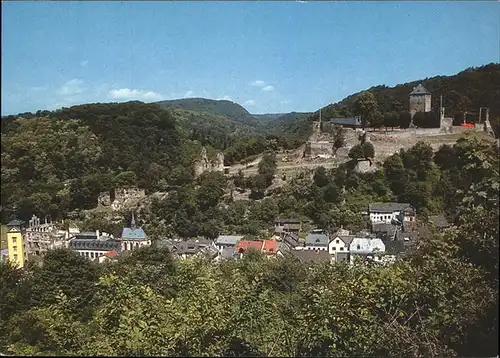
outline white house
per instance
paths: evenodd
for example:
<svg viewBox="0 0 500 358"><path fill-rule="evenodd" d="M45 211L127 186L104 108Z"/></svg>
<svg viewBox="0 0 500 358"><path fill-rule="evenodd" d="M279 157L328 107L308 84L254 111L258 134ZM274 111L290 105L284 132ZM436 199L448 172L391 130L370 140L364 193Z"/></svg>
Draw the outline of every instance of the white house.
<svg viewBox="0 0 500 358"><path fill-rule="evenodd" d="M337 252L348 252L349 250L349 246L352 241L355 237L352 235L337 235L329 242L328 246L328 250L329 254L335 256Z"/></svg>
<svg viewBox="0 0 500 358"><path fill-rule="evenodd" d="M328 251L329 237L326 233L309 233L306 237L305 241L305 245L303 247L299 246L295 247L295 250L311 250Z"/></svg>
<svg viewBox="0 0 500 358"><path fill-rule="evenodd" d="M100 235L99 232L85 232L74 235L74 237L70 239L68 247L73 250L77 251L79 255L83 256L91 260L98 260L109 251L119 252L121 248L121 243L110 236L104 235Z"/></svg>
<svg viewBox="0 0 500 358"><path fill-rule="evenodd" d="M372 224L377 223L386 223L390 224L394 220L400 220L401 216L405 222L415 222L415 211L411 205L407 203L397 203L389 202L387 203L373 203L369 205L369 214L370 220Z"/></svg>
<svg viewBox="0 0 500 358"><path fill-rule="evenodd" d="M362 238L358 237L354 237L349 247L350 255L350 259L351 263L358 258L367 258L379 262L385 254L385 245L381 239L375 238L366 237Z"/></svg>

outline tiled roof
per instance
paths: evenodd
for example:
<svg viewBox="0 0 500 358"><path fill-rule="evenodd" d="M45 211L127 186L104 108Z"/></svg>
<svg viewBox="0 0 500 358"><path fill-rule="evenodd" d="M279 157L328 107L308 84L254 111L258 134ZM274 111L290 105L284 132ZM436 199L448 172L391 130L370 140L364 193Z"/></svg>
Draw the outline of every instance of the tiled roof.
<svg viewBox="0 0 500 358"><path fill-rule="evenodd" d="M121 242L114 240L108 240L104 241L100 240L84 239L80 239L76 238L71 240L69 244L69 248L76 250L82 250L103 251L107 251L114 250L121 251Z"/></svg>
<svg viewBox="0 0 500 358"><path fill-rule="evenodd" d="M417 85L419 86L413 88L412 92L409 94L412 95L430 94L432 94L421 84Z"/></svg>
<svg viewBox="0 0 500 358"><path fill-rule="evenodd" d="M299 236L293 233L283 233L282 236L283 241L289 245L289 246L294 247L298 246L299 242Z"/></svg>
<svg viewBox="0 0 500 358"><path fill-rule="evenodd" d="M123 228L123 230L121 236L122 239L135 240L137 240L146 239L147 237L143 229L141 228Z"/></svg>
<svg viewBox="0 0 500 358"><path fill-rule="evenodd" d="M331 257L327 251L319 250L294 250L290 253L297 258L302 262L330 262L331 258Z"/></svg>
<svg viewBox="0 0 500 358"><path fill-rule="evenodd" d="M112 258L117 256L118 255L116 251L112 250L113 251L109 251L104 254L104 256L109 257L107 258Z"/></svg>
<svg viewBox="0 0 500 358"><path fill-rule="evenodd" d="M373 203L369 205L369 211L372 212L384 212L391 213L397 211L403 211L407 210L414 211L409 203L403 203L387 202L385 203Z"/></svg>
<svg viewBox="0 0 500 358"><path fill-rule="evenodd" d="M321 234L311 233L307 235L305 242L306 246L328 246L329 242L329 236L325 234Z"/></svg>
<svg viewBox="0 0 500 358"><path fill-rule="evenodd" d="M263 242L262 241L258 241L240 240L236 247L236 252L238 252L241 250L245 251L251 248L261 251L263 244Z"/></svg>
<svg viewBox="0 0 500 358"><path fill-rule="evenodd" d="M336 236L335 236L334 240L338 238L343 241L345 245L349 246L352 241L353 240L355 236L353 235L338 235Z"/></svg>
<svg viewBox="0 0 500 358"><path fill-rule="evenodd" d="M262 247L262 251L267 254L275 254L278 250L278 244L276 240L264 240L263 246Z"/></svg>
<svg viewBox="0 0 500 358"><path fill-rule="evenodd" d="M187 240L189 241L180 241L175 243L173 249L173 250L177 254L181 255L182 254L195 254L200 252L204 249L210 246L212 246L212 241L208 240L200 240L196 241L192 240Z"/></svg>
<svg viewBox="0 0 500 358"><path fill-rule="evenodd" d="M235 246L244 236L236 235L219 235L215 240L215 244L218 245L231 245Z"/></svg>

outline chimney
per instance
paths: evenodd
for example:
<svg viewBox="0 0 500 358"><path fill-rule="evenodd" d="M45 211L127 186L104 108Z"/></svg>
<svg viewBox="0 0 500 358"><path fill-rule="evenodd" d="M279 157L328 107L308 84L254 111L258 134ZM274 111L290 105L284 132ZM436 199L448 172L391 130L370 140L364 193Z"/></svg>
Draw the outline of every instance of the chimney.
<svg viewBox="0 0 500 358"><path fill-rule="evenodd" d="M98 240L100 236L100 234L99 230L96 230L96 235Z"/></svg>

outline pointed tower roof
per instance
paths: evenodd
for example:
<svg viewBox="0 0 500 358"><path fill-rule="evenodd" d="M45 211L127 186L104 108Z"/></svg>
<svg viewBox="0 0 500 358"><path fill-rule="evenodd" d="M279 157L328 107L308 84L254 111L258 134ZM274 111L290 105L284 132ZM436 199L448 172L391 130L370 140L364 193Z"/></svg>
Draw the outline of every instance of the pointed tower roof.
<svg viewBox="0 0 500 358"><path fill-rule="evenodd" d="M131 227L133 231L136 227L136 223L134 213L132 212L131 223Z"/></svg>
<svg viewBox="0 0 500 358"><path fill-rule="evenodd" d="M431 94L421 83L416 87L414 87L412 93L411 91L410 95L418 95L427 94Z"/></svg>

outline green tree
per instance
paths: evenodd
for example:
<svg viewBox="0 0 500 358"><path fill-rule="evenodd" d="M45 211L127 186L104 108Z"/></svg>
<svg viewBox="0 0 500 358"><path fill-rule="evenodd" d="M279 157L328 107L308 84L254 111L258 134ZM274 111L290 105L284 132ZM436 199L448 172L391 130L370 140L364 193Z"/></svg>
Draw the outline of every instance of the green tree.
<svg viewBox="0 0 500 358"><path fill-rule="evenodd" d="M374 158L375 154L374 147L370 142L366 142L362 145L362 149L364 158Z"/></svg>
<svg viewBox="0 0 500 358"><path fill-rule="evenodd" d="M377 111L378 107L377 101L374 95L370 92L365 91L360 93L357 97L353 105L353 110L354 114L361 117L361 121L363 128L370 124L375 115L376 111Z"/></svg>
<svg viewBox="0 0 500 358"><path fill-rule="evenodd" d="M412 118L410 112L406 111L403 111L399 113L399 126L404 129L406 129L410 126Z"/></svg>
<svg viewBox="0 0 500 358"><path fill-rule="evenodd" d="M350 158L353 160L364 158L364 155L363 148L361 145L357 144L351 148L348 154L349 158Z"/></svg>
<svg viewBox="0 0 500 358"><path fill-rule="evenodd" d="M330 180L328 176L327 172L325 168L321 166L321 167L316 168L314 174L313 178L314 182L317 186L321 188L324 187L329 184Z"/></svg>

